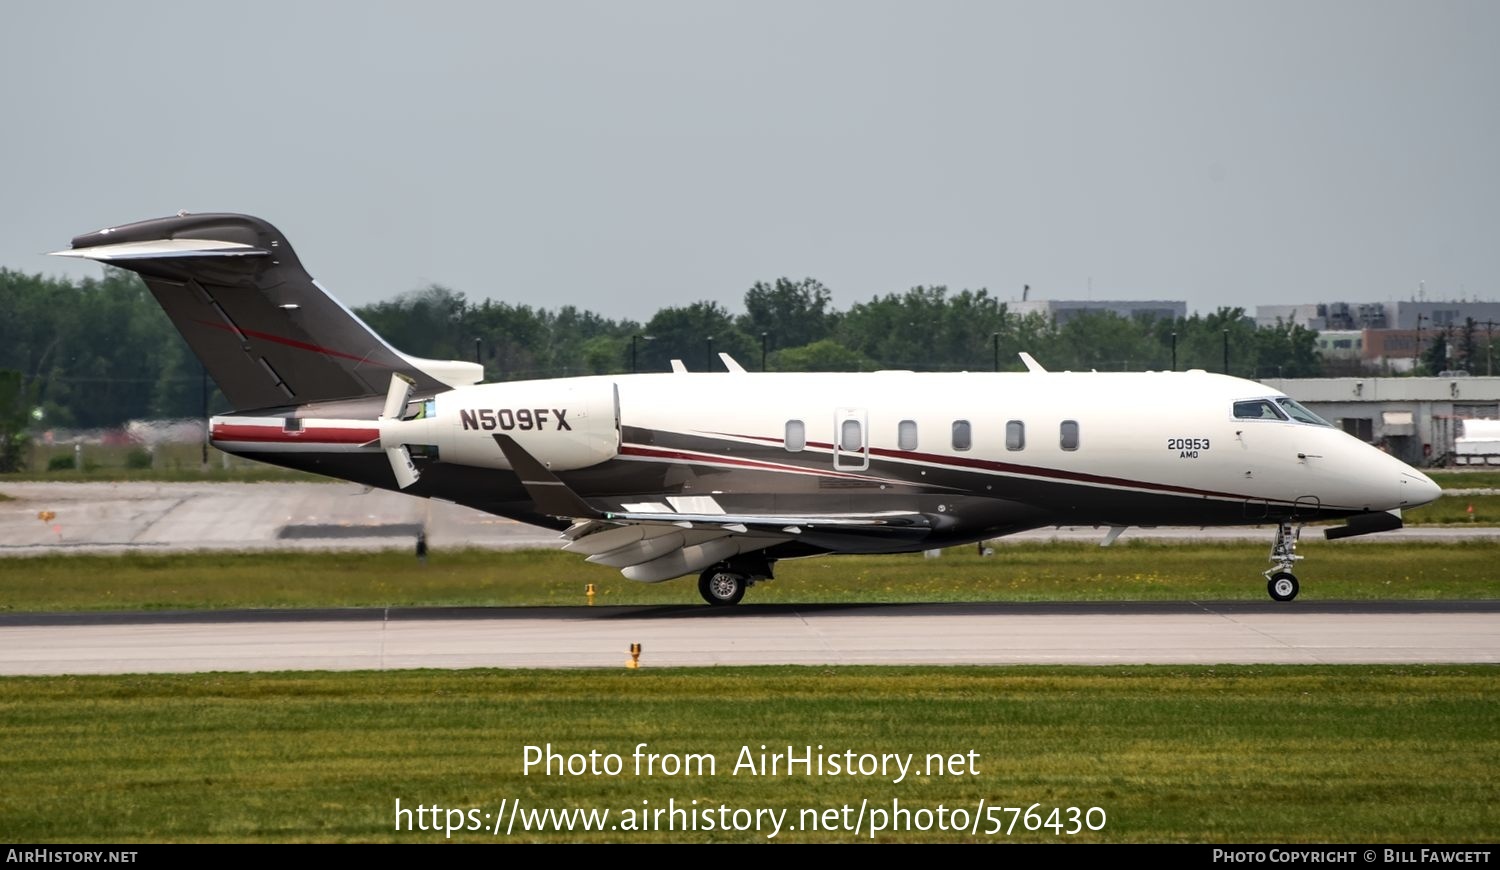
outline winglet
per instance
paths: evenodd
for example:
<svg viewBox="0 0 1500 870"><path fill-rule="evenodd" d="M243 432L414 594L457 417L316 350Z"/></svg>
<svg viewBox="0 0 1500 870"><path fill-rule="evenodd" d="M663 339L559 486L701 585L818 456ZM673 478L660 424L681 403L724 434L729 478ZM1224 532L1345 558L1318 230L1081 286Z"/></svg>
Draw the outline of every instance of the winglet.
<svg viewBox="0 0 1500 870"><path fill-rule="evenodd" d="M601 519L602 514L590 506L540 462L523 448L510 435L494 434L493 438L504 454L539 511L551 516L580 519Z"/></svg>
<svg viewBox="0 0 1500 870"><path fill-rule="evenodd" d="M1020 352L1019 357L1030 373L1047 373L1047 370L1039 363L1027 352Z"/></svg>
<svg viewBox="0 0 1500 870"><path fill-rule="evenodd" d="M728 371L732 373L745 373L746 371L741 364L736 361L726 352L720 352L718 355Z"/></svg>
<svg viewBox="0 0 1500 870"><path fill-rule="evenodd" d="M684 364L680 359L673 359L670 361L672 372L678 374L687 373L687 369Z"/></svg>

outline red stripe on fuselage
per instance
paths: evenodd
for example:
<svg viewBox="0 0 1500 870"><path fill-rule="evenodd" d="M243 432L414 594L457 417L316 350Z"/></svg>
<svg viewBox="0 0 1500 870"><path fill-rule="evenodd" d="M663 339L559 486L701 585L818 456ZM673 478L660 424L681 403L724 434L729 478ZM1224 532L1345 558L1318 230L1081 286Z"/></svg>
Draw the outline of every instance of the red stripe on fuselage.
<svg viewBox="0 0 1500 870"><path fill-rule="evenodd" d="M1000 473L1174 493L1240 500L1253 499L1290 504L1294 503L1283 499L1264 499L1260 497L1094 474L964 457L872 447L869 452L874 456L900 461L915 461L953 468L972 469ZM727 437L781 444L785 441L780 438L729 433L705 433ZM807 447L832 450L834 445L830 443L808 441Z"/></svg>
<svg viewBox="0 0 1500 870"><path fill-rule="evenodd" d="M212 439L217 441L272 443L347 444L363 444L379 439L379 429L335 427L311 427L298 431L287 431L283 427L273 425L217 424L212 429Z"/></svg>
<svg viewBox="0 0 1500 870"><path fill-rule="evenodd" d="M626 444L621 447L621 454L655 458L672 459L703 464L721 464L787 473L798 473L826 477L831 477L897 485L908 482L801 466L727 457L710 454L657 448Z"/></svg>

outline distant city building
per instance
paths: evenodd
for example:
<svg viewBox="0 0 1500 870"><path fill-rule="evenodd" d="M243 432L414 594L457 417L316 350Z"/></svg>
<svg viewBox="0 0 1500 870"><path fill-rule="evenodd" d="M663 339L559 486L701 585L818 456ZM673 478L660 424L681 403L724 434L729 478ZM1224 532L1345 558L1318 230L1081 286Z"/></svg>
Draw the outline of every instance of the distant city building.
<svg viewBox="0 0 1500 870"><path fill-rule="evenodd" d="M1414 368L1419 349L1419 336L1416 330L1392 329L1365 330L1362 334L1363 346L1361 360L1374 367L1382 367L1393 373L1409 372ZM1427 339L1432 340L1429 333Z"/></svg>
<svg viewBox="0 0 1500 870"><path fill-rule="evenodd" d="M1360 360L1364 358L1365 330L1337 330L1325 329L1319 331L1315 344L1320 354L1326 359L1339 359Z"/></svg>
<svg viewBox="0 0 1500 870"><path fill-rule="evenodd" d="M1326 305L1310 304L1298 305L1257 305L1255 318L1257 327L1262 328L1274 327L1280 324L1294 324L1320 331L1326 328Z"/></svg>
<svg viewBox="0 0 1500 870"><path fill-rule="evenodd" d="M1401 329L1443 329L1449 327L1463 327L1469 318L1481 325L1487 323L1500 325L1500 302L1457 302L1402 301L1386 304L1392 310L1389 327Z"/></svg>
<svg viewBox="0 0 1500 870"><path fill-rule="evenodd" d="M1039 312L1060 325L1083 313L1112 313L1124 318L1144 317L1154 319L1177 319L1186 317L1187 305L1185 301L1150 300L1146 301L1090 300L1028 300L1006 302L1008 311L1023 316Z"/></svg>
<svg viewBox="0 0 1500 870"><path fill-rule="evenodd" d="M1256 325L1263 328L1292 323L1318 331L1317 348L1326 361L1344 361L1363 367L1363 371L1381 370L1390 373L1410 372L1423 352L1429 350L1440 336L1447 336L1451 360L1460 331L1473 321L1476 341L1487 348L1500 322L1500 302L1488 302L1407 300L1382 303L1349 303L1341 302L1256 306ZM1485 357L1487 371L1493 364Z"/></svg>
<svg viewBox="0 0 1500 870"><path fill-rule="evenodd" d="M1392 329L1407 330L1461 327L1471 318L1476 324L1500 326L1500 302L1436 301L1405 300L1380 303L1353 303L1339 302L1257 306L1255 319L1258 327L1271 327L1279 323L1293 323L1317 330Z"/></svg>

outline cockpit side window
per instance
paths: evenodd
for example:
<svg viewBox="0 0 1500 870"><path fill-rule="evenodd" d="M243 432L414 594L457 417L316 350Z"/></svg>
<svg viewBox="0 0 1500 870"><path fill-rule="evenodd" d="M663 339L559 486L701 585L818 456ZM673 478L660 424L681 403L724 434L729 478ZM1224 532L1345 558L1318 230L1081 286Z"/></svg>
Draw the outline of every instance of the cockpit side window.
<svg viewBox="0 0 1500 870"><path fill-rule="evenodd" d="M1310 424L1331 427L1331 424L1290 398L1282 397L1276 400L1277 404L1294 420Z"/></svg>
<svg viewBox="0 0 1500 870"><path fill-rule="evenodd" d="M1270 400L1262 399L1234 402L1233 409L1234 417L1238 419L1263 419L1288 420L1287 415Z"/></svg>

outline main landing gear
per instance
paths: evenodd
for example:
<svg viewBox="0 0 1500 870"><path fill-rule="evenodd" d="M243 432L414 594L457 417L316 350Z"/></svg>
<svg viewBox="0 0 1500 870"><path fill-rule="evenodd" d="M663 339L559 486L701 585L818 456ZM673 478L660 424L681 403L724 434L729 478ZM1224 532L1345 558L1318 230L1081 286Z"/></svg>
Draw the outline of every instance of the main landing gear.
<svg viewBox="0 0 1500 870"><path fill-rule="evenodd" d="M699 591L706 602L715 606L731 606L740 602L752 581L749 575L735 571L723 565L718 565L705 570L699 577Z"/></svg>
<svg viewBox="0 0 1500 870"><path fill-rule="evenodd" d="M717 564L702 572L699 579L699 591L704 600L714 606L731 606L740 602L748 588L763 580L773 579L773 560L754 554L741 556Z"/></svg>
<svg viewBox="0 0 1500 870"><path fill-rule="evenodd" d="M1263 573L1268 578L1267 591L1272 599L1282 602L1292 601L1300 591L1300 584L1291 571L1296 561L1305 558L1295 553L1300 531L1300 525L1294 530L1291 523L1283 521L1279 525L1269 558L1276 566Z"/></svg>

